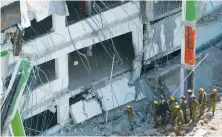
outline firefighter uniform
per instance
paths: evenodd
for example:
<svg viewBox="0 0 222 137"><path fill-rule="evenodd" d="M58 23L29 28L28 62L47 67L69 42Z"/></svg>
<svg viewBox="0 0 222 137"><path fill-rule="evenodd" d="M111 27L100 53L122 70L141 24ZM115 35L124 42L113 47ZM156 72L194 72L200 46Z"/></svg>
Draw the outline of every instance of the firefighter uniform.
<svg viewBox="0 0 222 137"><path fill-rule="evenodd" d="M127 105L127 111L126 109L127 114L128 118L127 116L130 126L131 129L129 130L133 130L133 121L134 115L133 114L132 107L129 105Z"/></svg>
<svg viewBox="0 0 222 137"><path fill-rule="evenodd" d="M199 98L200 112L199 117L203 116L204 115L204 111L206 102L206 94L203 88L202 87L199 91L200 95L199 94Z"/></svg>
<svg viewBox="0 0 222 137"><path fill-rule="evenodd" d="M158 107L158 103L155 99L153 102L154 107L153 116L154 128L157 128L158 124L157 119L157 113Z"/></svg>
<svg viewBox="0 0 222 137"><path fill-rule="evenodd" d="M181 110L179 105L177 105L175 106L176 110L176 119L175 117L177 128L178 126L178 130L180 130L184 123L184 118L183 111Z"/></svg>
<svg viewBox="0 0 222 137"><path fill-rule="evenodd" d="M188 103L190 110L190 119L192 116L192 112L190 104L191 106L191 97L193 93L191 89L188 89L187 91L189 96L188 99Z"/></svg>
<svg viewBox="0 0 222 137"><path fill-rule="evenodd" d="M216 107L217 99L217 89L213 89L211 94L210 97L210 104L208 109L208 113L212 108L213 110L213 115L214 115Z"/></svg>
<svg viewBox="0 0 222 137"><path fill-rule="evenodd" d="M188 123L188 122L190 119L189 112L188 114L189 110L188 104L185 97L186 96L181 96L182 101L180 105L181 110L183 111L184 118L184 122L187 123Z"/></svg>
<svg viewBox="0 0 222 137"><path fill-rule="evenodd" d="M190 104L191 108L192 116L192 121L195 125L197 116L197 111L199 107L199 104L197 100L196 100L194 95L192 95L191 98L191 106Z"/></svg>
<svg viewBox="0 0 222 137"><path fill-rule="evenodd" d="M162 99L160 106L159 104L159 109L161 117L161 124L165 125L164 124L166 123L167 111L169 111L169 108L167 103L165 99Z"/></svg>
<svg viewBox="0 0 222 137"><path fill-rule="evenodd" d="M175 106L176 106L175 98L171 96L170 99L169 109L170 111L170 120L172 125L174 125L175 116L176 110Z"/></svg>

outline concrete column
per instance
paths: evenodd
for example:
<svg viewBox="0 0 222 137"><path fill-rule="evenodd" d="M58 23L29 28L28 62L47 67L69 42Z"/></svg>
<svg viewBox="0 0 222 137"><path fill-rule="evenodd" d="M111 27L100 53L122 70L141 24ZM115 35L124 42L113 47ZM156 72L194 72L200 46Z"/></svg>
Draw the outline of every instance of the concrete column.
<svg viewBox="0 0 222 137"><path fill-rule="evenodd" d="M65 25L66 21L66 16L64 16L54 15L56 14L52 15L53 29L55 32L60 32L58 33L66 32L63 30L66 30L66 23Z"/></svg>
<svg viewBox="0 0 222 137"><path fill-rule="evenodd" d="M60 55L55 61L55 65L56 75L58 79L58 84L60 84L60 89L57 90L63 91L61 90L67 88L69 83L68 74L68 54L63 54L65 55ZM57 106L57 122L60 123L61 123L69 118L69 98L65 96L65 97L60 98L60 99Z"/></svg>
<svg viewBox="0 0 222 137"><path fill-rule="evenodd" d="M60 85L61 83L61 86L57 85L62 88L56 90L61 90L68 87L69 82L68 73L68 54L64 54L66 55L61 55L56 59L55 60L55 65L56 77L58 78L59 82Z"/></svg>
<svg viewBox="0 0 222 137"><path fill-rule="evenodd" d="M129 80L129 84L133 84L135 80L139 78L140 76L142 64L143 47L143 27L142 20L139 18L133 21L135 22L137 26L134 25L135 28L133 29L132 34L132 39L134 48L135 58L133 61L133 65L132 63L133 69L132 76L130 82Z"/></svg>
<svg viewBox="0 0 222 137"><path fill-rule="evenodd" d="M60 99L57 106L57 122L60 124L66 120L69 119L69 99L66 95L65 97L61 98Z"/></svg>

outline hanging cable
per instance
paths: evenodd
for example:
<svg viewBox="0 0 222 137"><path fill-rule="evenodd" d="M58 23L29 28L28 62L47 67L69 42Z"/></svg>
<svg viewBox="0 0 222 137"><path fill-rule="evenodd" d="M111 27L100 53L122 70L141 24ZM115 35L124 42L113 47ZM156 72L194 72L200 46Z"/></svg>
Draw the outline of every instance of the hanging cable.
<svg viewBox="0 0 222 137"><path fill-rule="evenodd" d="M221 27L222 29L222 22L218 16L217 14L216 17L215 17L217 21ZM216 9L213 4L212 1L213 0L210 0L211 5L214 10L215 12L216 10Z"/></svg>

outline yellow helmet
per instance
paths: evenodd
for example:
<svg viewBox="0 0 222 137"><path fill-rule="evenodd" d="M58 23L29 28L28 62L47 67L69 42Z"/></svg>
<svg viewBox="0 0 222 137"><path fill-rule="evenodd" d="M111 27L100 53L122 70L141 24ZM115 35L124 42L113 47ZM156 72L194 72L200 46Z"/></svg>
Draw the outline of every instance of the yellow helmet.
<svg viewBox="0 0 222 137"><path fill-rule="evenodd" d="M187 90L188 93L192 93L192 90L190 89Z"/></svg>
<svg viewBox="0 0 222 137"><path fill-rule="evenodd" d="M217 89L213 89L212 92L217 92Z"/></svg>
<svg viewBox="0 0 222 137"><path fill-rule="evenodd" d="M175 99L175 97L174 96L170 96L170 100L174 101Z"/></svg>
<svg viewBox="0 0 222 137"><path fill-rule="evenodd" d="M165 99L161 99L163 100L160 102L164 103L165 101Z"/></svg>
<svg viewBox="0 0 222 137"><path fill-rule="evenodd" d="M158 104L158 103L155 99L153 102L154 104Z"/></svg>
<svg viewBox="0 0 222 137"><path fill-rule="evenodd" d="M181 107L178 105L176 105L175 108L178 109Z"/></svg>
<svg viewBox="0 0 222 137"><path fill-rule="evenodd" d="M128 107L126 108L131 109L131 106L129 105L126 106Z"/></svg>

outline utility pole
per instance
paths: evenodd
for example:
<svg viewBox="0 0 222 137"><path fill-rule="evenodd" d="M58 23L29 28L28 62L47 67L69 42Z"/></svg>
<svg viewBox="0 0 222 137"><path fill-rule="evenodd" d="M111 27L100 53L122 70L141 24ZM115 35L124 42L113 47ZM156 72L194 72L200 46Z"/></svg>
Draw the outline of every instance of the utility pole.
<svg viewBox="0 0 222 137"><path fill-rule="evenodd" d="M183 29L183 37L181 45L181 66L180 73L181 83L180 92L177 92L176 96L180 98L181 95L185 95L187 100L189 100L187 90L190 89L194 92L195 86L195 77L194 72L195 71L191 72L193 68L194 70L195 64L195 50L196 30L196 0L185 0L187 1L182 1L182 22L184 26ZM184 81L183 82L184 78L190 73L192 74Z"/></svg>

